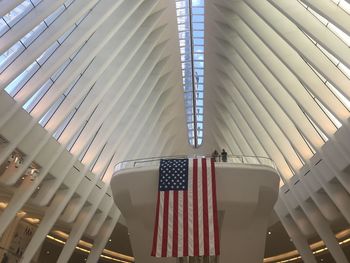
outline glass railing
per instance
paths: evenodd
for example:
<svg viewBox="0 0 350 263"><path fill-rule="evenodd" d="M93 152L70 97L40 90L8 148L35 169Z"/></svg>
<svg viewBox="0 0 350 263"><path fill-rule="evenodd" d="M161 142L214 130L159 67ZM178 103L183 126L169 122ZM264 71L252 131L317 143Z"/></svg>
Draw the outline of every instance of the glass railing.
<svg viewBox="0 0 350 263"><path fill-rule="evenodd" d="M168 156L156 157L144 158L140 159L128 160L118 163L115 167L114 172L117 172L122 170L129 169L145 167L159 166L161 159L174 159L195 158L212 158L218 163L242 164L253 165L266 166L274 169L277 171L276 165L275 165L274 161L267 157L253 156L229 155L225 159L221 156L213 157L209 155L178 155L174 156Z"/></svg>

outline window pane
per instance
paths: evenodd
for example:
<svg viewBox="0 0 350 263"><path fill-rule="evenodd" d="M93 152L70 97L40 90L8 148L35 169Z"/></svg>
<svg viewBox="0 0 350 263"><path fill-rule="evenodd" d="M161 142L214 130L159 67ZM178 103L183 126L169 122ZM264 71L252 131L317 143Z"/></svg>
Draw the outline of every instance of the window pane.
<svg viewBox="0 0 350 263"><path fill-rule="evenodd" d="M27 14L30 10L34 8L34 7L30 1L31 0L26 0L21 4L4 16L3 18L10 27L11 27L16 24L19 20Z"/></svg>
<svg viewBox="0 0 350 263"><path fill-rule="evenodd" d="M195 22L204 22L204 16L202 15L192 15L192 21Z"/></svg>
<svg viewBox="0 0 350 263"><path fill-rule="evenodd" d="M192 23L193 29L196 30L204 30L204 23Z"/></svg>
<svg viewBox="0 0 350 263"><path fill-rule="evenodd" d="M183 85L184 93L186 115L187 115L189 141L192 145L197 146L202 142L202 138L199 143L198 138L203 136L203 127L202 123L203 105L204 69L204 0L183 0L176 2L178 21L179 40L182 66ZM196 98L195 105L193 101L194 93ZM197 123L199 118L201 123ZM188 16L192 13L192 17Z"/></svg>
<svg viewBox="0 0 350 263"><path fill-rule="evenodd" d="M193 7L192 10L192 14L197 15L197 14L200 15L204 15L204 8L200 7Z"/></svg>

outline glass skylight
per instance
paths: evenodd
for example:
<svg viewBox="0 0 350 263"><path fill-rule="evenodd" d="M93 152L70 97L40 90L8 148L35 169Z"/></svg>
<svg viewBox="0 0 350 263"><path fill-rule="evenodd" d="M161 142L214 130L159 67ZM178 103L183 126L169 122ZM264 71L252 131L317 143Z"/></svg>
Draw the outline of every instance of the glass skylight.
<svg viewBox="0 0 350 263"><path fill-rule="evenodd" d="M204 0L176 0L176 7L180 47L184 95L187 120L188 134L190 144L197 148L203 141L203 106L204 84Z"/></svg>

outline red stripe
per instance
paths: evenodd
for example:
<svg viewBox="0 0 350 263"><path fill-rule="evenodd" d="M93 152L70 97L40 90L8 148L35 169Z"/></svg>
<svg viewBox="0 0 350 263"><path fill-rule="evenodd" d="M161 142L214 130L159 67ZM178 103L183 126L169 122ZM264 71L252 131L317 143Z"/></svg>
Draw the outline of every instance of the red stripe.
<svg viewBox="0 0 350 263"><path fill-rule="evenodd" d="M166 257L167 255L167 248L168 230L168 219L169 201L169 193L168 191L164 191L164 203L163 222L163 226L162 245L162 257Z"/></svg>
<svg viewBox="0 0 350 263"><path fill-rule="evenodd" d="M193 235L194 247L193 256L199 256L199 240L198 221L198 161L197 159L193 159Z"/></svg>
<svg viewBox="0 0 350 263"><path fill-rule="evenodd" d="M173 257L177 257L178 255L178 191L174 191L174 195L173 210L173 248L172 255Z"/></svg>
<svg viewBox="0 0 350 263"><path fill-rule="evenodd" d="M207 167L206 158L202 158L202 179L203 199L203 224L204 244L204 255L208 257L210 253L209 248L209 224L208 205L208 194L207 175Z"/></svg>
<svg viewBox="0 0 350 263"><path fill-rule="evenodd" d="M187 191L183 191L183 256L188 256L188 195Z"/></svg>
<svg viewBox="0 0 350 263"><path fill-rule="evenodd" d="M212 187L213 211L214 231L215 249L215 255L219 255L220 254L219 243L219 237L218 218L217 209L216 190L216 184L215 165L214 160L211 160L211 167L212 183Z"/></svg>
<svg viewBox="0 0 350 263"><path fill-rule="evenodd" d="M158 195L156 209L156 214L154 230L153 240L153 244L151 254L151 256L155 256L156 255L157 241L158 232L159 216L159 211L160 197L160 193L158 190Z"/></svg>

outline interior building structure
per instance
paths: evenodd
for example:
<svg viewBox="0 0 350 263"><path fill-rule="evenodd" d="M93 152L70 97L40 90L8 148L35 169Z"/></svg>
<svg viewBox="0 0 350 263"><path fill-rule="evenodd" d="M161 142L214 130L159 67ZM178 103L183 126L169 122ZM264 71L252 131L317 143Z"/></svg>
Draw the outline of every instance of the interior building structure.
<svg viewBox="0 0 350 263"><path fill-rule="evenodd" d="M126 224L113 199L110 183L116 165L125 160L162 156L191 155L206 155L223 148L232 156L259 156L272 159L280 176L279 196L270 220L264 262L350 262L350 227L350 6L350 0L0 0L0 235L0 258L9 253L23 262L134 262Z"/></svg>

